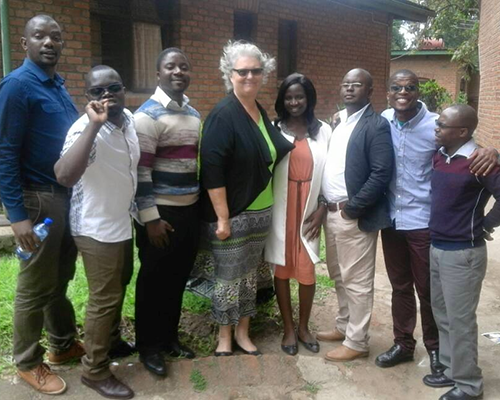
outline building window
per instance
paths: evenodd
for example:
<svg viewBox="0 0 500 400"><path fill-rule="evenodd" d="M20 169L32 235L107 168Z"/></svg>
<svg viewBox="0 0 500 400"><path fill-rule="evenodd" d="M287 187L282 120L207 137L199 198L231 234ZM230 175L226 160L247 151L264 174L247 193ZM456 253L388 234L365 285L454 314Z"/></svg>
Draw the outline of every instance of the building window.
<svg viewBox="0 0 500 400"><path fill-rule="evenodd" d="M243 40L249 42L253 42L255 35L256 18L256 14L250 12L242 11L234 11L234 29L233 36L235 40Z"/></svg>
<svg viewBox="0 0 500 400"><path fill-rule="evenodd" d="M297 22L288 20L279 20L278 43L278 78L284 78L292 73L296 72L297 66Z"/></svg>

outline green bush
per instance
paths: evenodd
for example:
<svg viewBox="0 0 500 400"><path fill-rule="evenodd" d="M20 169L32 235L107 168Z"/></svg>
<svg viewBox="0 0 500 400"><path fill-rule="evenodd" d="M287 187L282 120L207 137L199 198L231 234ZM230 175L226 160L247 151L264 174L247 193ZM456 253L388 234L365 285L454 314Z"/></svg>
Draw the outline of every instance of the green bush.
<svg viewBox="0 0 500 400"><path fill-rule="evenodd" d="M435 112L440 113L446 106L451 104L452 100L451 96L447 90L443 87L438 84L435 80L431 80L419 85L420 91L420 98L426 105L429 110Z"/></svg>

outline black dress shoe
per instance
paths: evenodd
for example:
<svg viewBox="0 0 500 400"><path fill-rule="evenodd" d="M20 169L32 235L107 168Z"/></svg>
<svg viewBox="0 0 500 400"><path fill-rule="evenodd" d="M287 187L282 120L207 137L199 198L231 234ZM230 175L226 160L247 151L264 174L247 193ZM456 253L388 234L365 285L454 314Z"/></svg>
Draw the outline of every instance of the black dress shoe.
<svg viewBox="0 0 500 400"><path fill-rule="evenodd" d="M191 349L186 346L183 345L178 342L174 342L167 345L165 345L164 349L167 355L174 357L193 359L195 358L195 354Z"/></svg>
<svg viewBox="0 0 500 400"><path fill-rule="evenodd" d="M242 347L235 341L234 344L234 346L240 350L245 354L255 356L259 356L263 354L258 350L252 351L250 351L246 350Z"/></svg>
<svg viewBox="0 0 500 400"><path fill-rule="evenodd" d="M435 387L437 388L450 386L454 386L455 382L447 377L446 375L442 373L437 373L439 374L431 374L424 376L423 381L424 384L431 387Z"/></svg>
<svg viewBox="0 0 500 400"><path fill-rule="evenodd" d="M482 392L480 395L474 396L469 395L461 390L457 386L440 397L439 400L471 400L480 399L484 398Z"/></svg>
<svg viewBox="0 0 500 400"><path fill-rule="evenodd" d="M431 373L435 375L435 374L442 373L444 372L446 368L439 360L439 351L437 350L432 350L428 352L430 360L430 365Z"/></svg>
<svg viewBox="0 0 500 400"><path fill-rule="evenodd" d="M140 355L139 360L143 363L145 368L149 371L156 375L161 376L166 376L167 370L165 362L163 356L159 353L153 353L155 354Z"/></svg>
<svg viewBox="0 0 500 400"><path fill-rule="evenodd" d="M320 346L318 342L306 342L299 337L301 336L298 336L298 341L303 344L303 345L307 350L312 352L315 353L319 353L320 349Z"/></svg>
<svg viewBox="0 0 500 400"><path fill-rule="evenodd" d="M134 397L134 393L129 387L118 380L115 376L111 375L111 376L105 379L101 380L92 380L87 378L83 376L81 378L81 382L98 393L102 396L107 398L116 399L130 399Z"/></svg>
<svg viewBox="0 0 500 400"><path fill-rule="evenodd" d="M122 340L120 340L117 345L111 348L108 354L111 360L112 359L128 357L137 352L135 345L133 342L129 342Z"/></svg>
<svg viewBox="0 0 500 400"><path fill-rule="evenodd" d="M381 354L376 358L375 363L378 367L385 368L392 367L404 362L412 361L414 359L413 352L406 350L399 344L395 344L387 351Z"/></svg>

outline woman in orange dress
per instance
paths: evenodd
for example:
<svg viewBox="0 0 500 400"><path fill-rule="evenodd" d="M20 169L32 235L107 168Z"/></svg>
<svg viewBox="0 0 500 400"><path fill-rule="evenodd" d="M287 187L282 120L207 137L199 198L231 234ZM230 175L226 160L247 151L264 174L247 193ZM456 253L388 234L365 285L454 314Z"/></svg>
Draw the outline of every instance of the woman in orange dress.
<svg viewBox="0 0 500 400"><path fill-rule="evenodd" d="M290 152L275 169L273 190L275 201L273 208L273 220L270 234L266 243L265 259L275 267L275 289L284 327L281 349L290 356L298 353L298 340L302 343L306 349L315 353L319 352L319 345L308 326L315 292L315 275L314 266L319 260L319 237L325 211L319 200L323 170L326 162L328 143L332 131L329 126L315 118L316 92L312 82L304 75L295 73L289 76L282 82L275 105L278 117L275 123L282 135L295 145L295 149ZM294 324L289 282L291 278L299 282L299 321L297 331Z"/></svg>

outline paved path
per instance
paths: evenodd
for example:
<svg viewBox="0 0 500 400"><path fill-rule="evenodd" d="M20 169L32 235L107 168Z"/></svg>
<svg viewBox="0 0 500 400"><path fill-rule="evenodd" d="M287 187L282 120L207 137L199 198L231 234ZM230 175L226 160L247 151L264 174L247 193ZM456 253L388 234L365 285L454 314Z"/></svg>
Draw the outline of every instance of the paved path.
<svg viewBox="0 0 500 400"><path fill-rule="evenodd" d="M165 379L157 379L146 371L134 356L113 366L117 375L129 384L135 390L137 399L152 400L203 399L218 400L303 400L307 399L328 400L359 400L363 399L390 400L436 400L447 389L433 389L422 385L421 378L429 372L428 358L421 341L420 326L417 327L416 335L418 342L415 361L389 369L381 369L374 365L375 356L392 345L392 326L390 308L391 289L384 269L382 256L379 250L377 265L375 306L371 327L371 353L368 359L345 363L328 363L321 357L336 344L323 344L320 355L312 355L301 346L298 357L285 356L279 349L280 337L255 342L264 353L262 357L240 356L222 358L208 357L192 361L186 360L169 362L169 376ZM496 234L496 239L489 247L489 266L478 311L479 332L500 331L500 234ZM480 362L485 378L485 400L500 400L500 374L498 366L500 358L500 346L482 337L478 337ZM13 375L0 380L0 400L51 399L35 392ZM61 375L68 381L69 389L64 398L71 400L90 400L102 398L79 382L80 367L61 367ZM314 306L312 322L318 329L330 328L336 305L335 295L331 294L323 303ZM192 380L195 375L202 376L206 383L204 390L196 391Z"/></svg>

